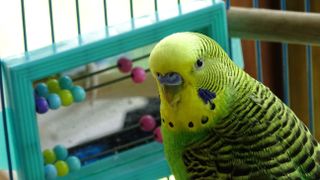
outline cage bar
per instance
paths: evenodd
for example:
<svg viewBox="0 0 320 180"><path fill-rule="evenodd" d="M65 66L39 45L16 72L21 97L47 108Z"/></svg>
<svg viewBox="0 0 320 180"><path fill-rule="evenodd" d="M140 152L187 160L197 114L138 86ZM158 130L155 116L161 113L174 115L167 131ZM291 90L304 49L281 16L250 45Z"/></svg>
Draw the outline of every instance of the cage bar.
<svg viewBox="0 0 320 180"><path fill-rule="evenodd" d="M105 25L106 26L108 26L108 21L107 8L107 0L103 0L104 11Z"/></svg>
<svg viewBox="0 0 320 180"><path fill-rule="evenodd" d="M306 72L307 72L308 93L308 110L309 118L308 122L309 128L312 134L314 135L315 131L314 126L314 112L313 93L313 72L312 53L312 48L310 45L306 45L306 52L307 68ZM310 12L310 0L306 0L304 1L305 7L305 12L308 13Z"/></svg>
<svg viewBox="0 0 320 180"><path fill-rule="evenodd" d="M257 77L258 81L263 82L263 70L262 65L261 48L261 44L259 40L256 40L255 43L256 60L257 70ZM255 8L259 8L259 0L253 0L253 5Z"/></svg>
<svg viewBox="0 0 320 180"><path fill-rule="evenodd" d="M24 49L26 53L28 50L27 37L26 28L25 13L24 0L21 0L21 10L22 20L23 34L24 40L23 38L24 45Z"/></svg>
<svg viewBox="0 0 320 180"><path fill-rule="evenodd" d="M51 38L52 44L55 43L54 27L53 17L52 6L52 0L50 0L48 1L49 5L49 12L50 22L51 34Z"/></svg>
<svg viewBox="0 0 320 180"><path fill-rule="evenodd" d="M281 44L282 48L282 67L283 85L283 99L284 103L286 103L289 107L290 105L290 92L289 88L290 86L289 75L289 71L288 54L288 45L287 43L283 43ZM281 10L286 11L286 0L281 0L280 3Z"/></svg>
<svg viewBox="0 0 320 180"><path fill-rule="evenodd" d="M80 16L79 1L80 0L75 0L76 4L76 11L77 23L77 27L78 35L82 34L81 33L81 27Z"/></svg>

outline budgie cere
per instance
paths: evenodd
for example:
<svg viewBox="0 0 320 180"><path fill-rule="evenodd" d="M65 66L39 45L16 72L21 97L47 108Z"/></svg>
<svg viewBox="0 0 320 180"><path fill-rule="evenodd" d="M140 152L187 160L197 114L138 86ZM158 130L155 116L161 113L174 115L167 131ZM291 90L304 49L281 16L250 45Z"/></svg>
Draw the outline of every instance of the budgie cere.
<svg viewBox="0 0 320 180"><path fill-rule="evenodd" d="M236 66L220 46L212 39L202 34L189 32L183 32L170 35L162 40L155 46L150 55L149 64L152 74L156 80L160 97L161 129L163 140L165 155L173 174L177 180L198 179L320 179L320 167L319 163L320 157L319 145L308 129L288 107L265 86L251 77L241 69Z"/></svg>

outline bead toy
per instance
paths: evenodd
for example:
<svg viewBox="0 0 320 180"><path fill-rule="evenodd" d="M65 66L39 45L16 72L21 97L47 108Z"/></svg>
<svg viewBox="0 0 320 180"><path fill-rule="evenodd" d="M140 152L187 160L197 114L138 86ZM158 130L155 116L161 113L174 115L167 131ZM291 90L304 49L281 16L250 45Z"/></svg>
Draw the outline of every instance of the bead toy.
<svg viewBox="0 0 320 180"><path fill-rule="evenodd" d="M69 169L68 165L65 161L59 160L54 164L57 170L57 175L60 176L64 176L68 174L69 173Z"/></svg>
<svg viewBox="0 0 320 180"><path fill-rule="evenodd" d="M86 93L82 87L78 86L75 86L71 88L71 92L74 100L74 102L80 102L84 101L86 97Z"/></svg>
<svg viewBox="0 0 320 180"><path fill-rule="evenodd" d="M37 96L44 97L46 97L49 92L47 85L44 83L38 83L35 88L35 92Z"/></svg>
<svg viewBox="0 0 320 180"><path fill-rule="evenodd" d="M45 98L43 97L35 97L35 99L36 109L37 113L42 114L47 112L49 108L48 104Z"/></svg>
<svg viewBox="0 0 320 180"><path fill-rule="evenodd" d="M72 172L80 170L81 166L81 162L80 162L79 158L78 158L75 156L70 156L66 159L66 163L68 164L70 172Z"/></svg>
<svg viewBox="0 0 320 180"><path fill-rule="evenodd" d="M57 171L56 167L52 164L47 164L44 169L45 169L45 179L48 180L52 180L56 178L57 176Z"/></svg>
<svg viewBox="0 0 320 180"><path fill-rule="evenodd" d="M60 90L59 93L58 93L61 99L61 102L63 106L68 106L72 104L73 102L73 97L70 91L68 90L62 89L64 90Z"/></svg>
<svg viewBox="0 0 320 180"><path fill-rule="evenodd" d="M47 102L48 102L49 108L54 110L59 108L61 105L61 101L60 97L56 94L54 93L49 94L46 98Z"/></svg>
<svg viewBox="0 0 320 180"><path fill-rule="evenodd" d="M144 80L146 79L146 74L144 69L140 67L136 67L131 71L131 75L133 82L137 83L141 83L145 81Z"/></svg>
<svg viewBox="0 0 320 180"><path fill-rule="evenodd" d="M47 112L49 108L53 110L54 110L58 109L61 105L65 106L69 106L70 105L74 102L81 102L85 100L86 98L86 93L84 89L80 86L74 86L72 80L69 76L62 76L58 80L54 79L50 79L45 83L39 83L35 86L34 93L36 104L36 109L37 113L42 114Z"/></svg>
<svg viewBox="0 0 320 180"><path fill-rule="evenodd" d="M140 127L143 131L152 131L156 126L156 122L153 116L149 115L145 115L141 117L139 121Z"/></svg>
<svg viewBox="0 0 320 180"><path fill-rule="evenodd" d="M56 155L57 160L65 160L68 156L68 150L62 145L56 145L53 149L53 150Z"/></svg>
<svg viewBox="0 0 320 180"><path fill-rule="evenodd" d="M126 73L130 72L132 68L132 61L125 57L122 57L118 60L117 64L118 68L121 72Z"/></svg>
<svg viewBox="0 0 320 180"><path fill-rule="evenodd" d="M51 164L55 162L56 160L56 155L53 150L49 149L47 149L43 151L43 155L45 164Z"/></svg>
<svg viewBox="0 0 320 180"><path fill-rule="evenodd" d="M59 83L56 79L51 79L46 82L46 83L48 87L50 93L58 93L61 89Z"/></svg>
<svg viewBox="0 0 320 180"><path fill-rule="evenodd" d="M162 136L160 127L158 127L153 131L155 140L161 143L162 143Z"/></svg>
<svg viewBox="0 0 320 180"><path fill-rule="evenodd" d="M59 78L59 84L62 90L63 89L71 89L73 87L73 83L71 78L68 76L63 76Z"/></svg>

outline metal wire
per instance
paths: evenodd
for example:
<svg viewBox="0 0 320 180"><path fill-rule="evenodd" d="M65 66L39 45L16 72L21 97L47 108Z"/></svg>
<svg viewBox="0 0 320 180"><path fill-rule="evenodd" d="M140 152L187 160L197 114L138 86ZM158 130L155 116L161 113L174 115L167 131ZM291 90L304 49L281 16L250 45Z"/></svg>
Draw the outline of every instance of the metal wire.
<svg viewBox="0 0 320 180"><path fill-rule="evenodd" d="M130 14L131 22L130 20L131 24L131 28L134 29L135 27L134 13L133 4L133 0L130 0Z"/></svg>
<svg viewBox="0 0 320 180"><path fill-rule="evenodd" d="M113 65L115 66L112 66L102 69L101 70L86 74L85 75L74 78L73 77L73 82L80 80L96 75L115 68L117 67L117 65ZM131 61L134 62L142 60L150 56L149 54L142 56L132 59Z"/></svg>
<svg viewBox="0 0 320 180"><path fill-rule="evenodd" d="M154 0L154 5L155 15L156 21L159 21L159 17L158 8L158 1L156 0Z"/></svg>
<svg viewBox="0 0 320 180"><path fill-rule="evenodd" d="M132 20L134 18L133 5L133 0L130 0L130 16Z"/></svg>
<svg viewBox="0 0 320 180"><path fill-rule="evenodd" d="M158 10L158 1L156 0L154 0L154 9L156 13Z"/></svg>
<svg viewBox="0 0 320 180"><path fill-rule="evenodd" d="M263 82L263 71L262 64L261 49L261 45L260 41L256 40L258 41L255 41L256 52L256 56L257 72L257 79L261 82ZM253 5L255 8L259 8L259 0L253 0Z"/></svg>
<svg viewBox="0 0 320 180"><path fill-rule="evenodd" d="M307 67L306 72L307 70L308 91L308 106L309 118L308 125L309 123L309 128L312 134L316 133L315 132L314 125L314 113L313 94L313 71L312 52L312 47L309 45L307 45L306 48L306 53ZM304 1L305 7L305 12L309 13L310 11L310 0L306 0Z"/></svg>
<svg viewBox="0 0 320 180"><path fill-rule="evenodd" d="M50 20L51 34L51 38L53 44L55 42L54 27L53 17L52 6L52 0L49 0L49 12Z"/></svg>
<svg viewBox="0 0 320 180"><path fill-rule="evenodd" d="M77 25L78 35L82 34L81 33L81 28L80 15L79 4L79 0L75 0L76 4L76 11L77 21Z"/></svg>
<svg viewBox="0 0 320 180"><path fill-rule="evenodd" d="M24 51L27 52L28 50L27 38L26 27L25 15L24 0L21 0L21 6L22 22L23 32L23 36L24 40L23 38L24 44Z"/></svg>
<svg viewBox="0 0 320 180"><path fill-rule="evenodd" d="M290 92L289 87L290 89L289 72L288 54L288 44L286 43L282 43L282 64L283 82L283 99L284 103L286 103L289 107L290 105ZM281 0L280 3L281 10L285 11L286 9L286 0Z"/></svg>
<svg viewBox="0 0 320 180"><path fill-rule="evenodd" d="M85 89L85 91L89 91L100 88L106 86L122 81L126 79L131 78L131 75L126 75L128 76L124 76L120 78L106 82L96 85L90 87ZM145 69L145 71L146 73L150 71L150 69Z"/></svg>
<svg viewBox="0 0 320 180"><path fill-rule="evenodd" d="M106 26L108 26L108 22L107 9L107 0L103 0L104 11L105 25Z"/></svg>

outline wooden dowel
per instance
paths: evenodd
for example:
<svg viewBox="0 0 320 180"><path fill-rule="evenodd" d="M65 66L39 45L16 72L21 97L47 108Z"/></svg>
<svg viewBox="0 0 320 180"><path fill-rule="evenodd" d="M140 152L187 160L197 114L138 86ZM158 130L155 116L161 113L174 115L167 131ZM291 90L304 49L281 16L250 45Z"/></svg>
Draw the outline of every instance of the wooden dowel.
<svg viewBox="0 0 320 180"><path fill-rule="evenodd" d="M268 41L279 42L284 42L298 44L315 44L320 45L320 14L314 13L295 12L291 11L269 10L265 9L245 8L237 8L233 7L228 10L228 23L230 36L234 37L238 37L244 39L252 39Z"/></svg>

